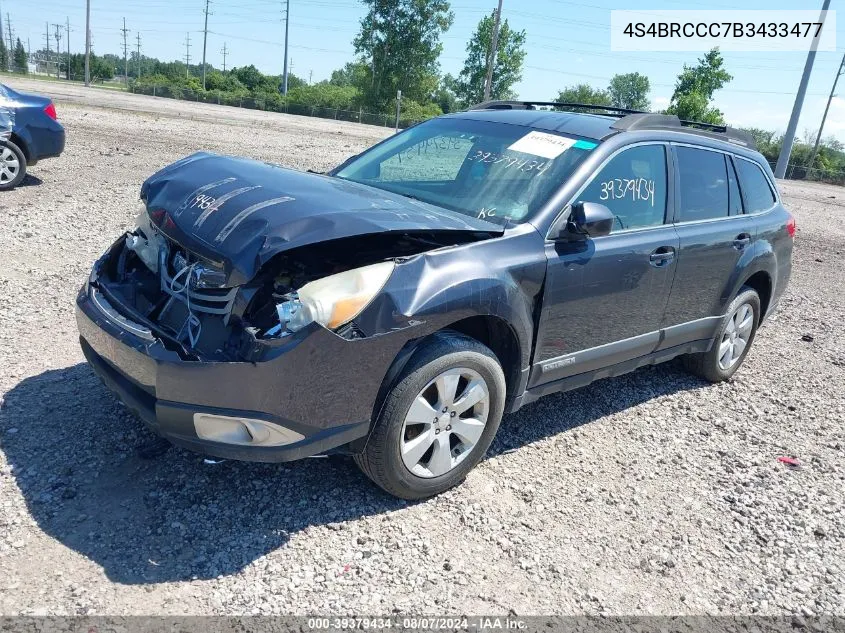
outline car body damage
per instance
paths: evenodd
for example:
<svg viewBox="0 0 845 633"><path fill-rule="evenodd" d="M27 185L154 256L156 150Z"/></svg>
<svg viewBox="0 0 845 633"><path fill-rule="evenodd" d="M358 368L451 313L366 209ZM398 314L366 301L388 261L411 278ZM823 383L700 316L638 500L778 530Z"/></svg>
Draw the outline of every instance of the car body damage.
<svg viewBox="0 0 845 633"><path fill-rule="evenodd" d="M99 375L144 421L175 443L218 456L271 461L294 459L356 440L366 434L378 394L388 373L421 340L447 325L475 316L492 314L511 327L522 353L521 367L527 369L531 345L532 316L545 268L541 237L529 224L510 228L455 213L394 194L324 176L293 171L253 161L197 153L160 171L144 183L141 194L144 203L135 229L118 239L97 262L77 299L77 314L84 353ZM308 319L296 328L282 320L282 305L294 303L300 310L308 286L381 266L375 296L341 324ZM224 412L272 422L304 438L288 448L221 446L193 431L192 415L197 412Z"/></svg>
<svg viewBox="0 0 845 633"><path fill-rule="evenodd" d="M501 235L502 227L383 190L317 174L292 170L253 160L197 153L159 171L143 184L141 194L156 229L185 249L219 266L226 274L221 284L230 287L247 283L274 255L306 245L354 236L382 233L450 233L484 232Z"/></svg>
<svg viewBox="0 0 845 633"><path fill-rule="evenodd" d="M518 227L504 236L513 259L500 257L502 243L497 248L492 240L438 248L400 259L389 280L375 300L354 319L355 337L347 338L314 322L285 337L261 339L247 329L240 329L239 343L230 357L200 353L161 334L158 326L146 320L141 325L152 330L146 339L126 333L128 325L107 316L92 297L121 314L132 313L106 272L119 253L107 254L96 264L87 288L82 289L77 300L79 325L86 357L106 383L150 425L177 444L223 457L273 461L295 459L366 436L378 394L392 368L406 360L418 343L444 327L480 315L491 315L510 325L520 367L527 369L531 345L532 315L542 284L545 267L541 237L532 228ZM190 412L198 410L245 412L277 422L307 438L304 444L287 450L262 450L215 446L197 438L191 430ZM429 281L422 287L416 282L423 273ZM527 381L527 371L513 377L517 381Z"/></svg>
<svg viewBox="0 0 845 633"><path fill-rule="evenodd" d="M146 202L133 231L117 241L95 266L96 284L103 296L122 312L128 311L141 323L180 352L184 358L196 360L257 360L274 339L291 333L280 324L280 305L297 299L296 292L310 282L370 265L389 262L401 269L414 255L501 235L503 228L485 221L471 219L392 194L322 176L293 171L253 161L198 154L160 171L141 187ZM414 306L404 297L393 306L397 318L370 317L365 321L347 319L332 326L342 337L360 338L398 329L412 321Z"/></svg>

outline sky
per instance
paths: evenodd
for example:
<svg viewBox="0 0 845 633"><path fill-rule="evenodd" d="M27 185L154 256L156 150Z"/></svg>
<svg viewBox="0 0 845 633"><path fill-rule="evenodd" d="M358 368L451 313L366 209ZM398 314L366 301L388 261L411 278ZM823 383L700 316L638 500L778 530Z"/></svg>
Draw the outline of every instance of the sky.
<svg viewBox="0 0 845 633"><path fill-rule="evenodd" d="M522 80L514 87L522 99L551 100L562 87L583 82L604 88L613 74L638 71L650 77L652 108L663 108L668 104L676 78L684 63L693 64L702 53L686 52L613 53L610 49L610 10L631 8L629 0L503 0L503 16L515 30L526 30L526 58ZM124 17L128 44L134 51L139 34L142 54L165 60L185 59L188 32L192 64L202 60L204 0L91 0L91 27L95 53L122 53ZM725 67L735 78L715 95L715 102L731 125L751 126L780 131L786 128L807 54L802 52L724 53ZM207 62L222 68L224 43L228 51L227 67L253 64L265 73L280 74L283 66L284 0L211 0L208 22ZM358 0L291 0L289 53L294 74L314 82L329 78L332 71L354 58L352 42L366 9ZM54 24L70 22L70 52L84 51L85 0L0 0L5 36L7 11L13 33L34 50L45 46L45 23L49 23L51 51L56 49ZM799 137L817 130L830 89L845 52L845 0L832 0L830 8L837 11L837 52L818 52L798 128ZM443 38L442 71L457 75L462 67L467 42L482 17L494 9L498 0L451 0L454 22ZM738 8L728 0L654 0L638 5L637 10ZM825 127L825 136L833 135L845 143L845 77L841 78ZM807 9L822 5L820 0L744 0L742 9ZM66 32L61 39L62 50L66 50Z"/></svg>

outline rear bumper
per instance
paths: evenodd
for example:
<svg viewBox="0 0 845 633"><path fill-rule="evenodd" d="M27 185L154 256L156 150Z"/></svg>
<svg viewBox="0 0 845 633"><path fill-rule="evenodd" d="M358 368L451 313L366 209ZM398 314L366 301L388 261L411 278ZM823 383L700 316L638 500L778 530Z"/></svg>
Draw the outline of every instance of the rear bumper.
<svg viewBox="0 0 845 633"><path fill-rule="evenodd" d="M66 132L62 125L48 118L48 123L35 129L29 129L28 151L29 155L28 160L29 166L34 165L42 160L59 156L64 150L66 142ZM19 135L22 139L24 135Z"/></svg>
<svg viewBox="0 0 845 633"><path fill-rule="evenodd" d="M384 377L403 342L399 337L384 336L350 342L321 327L306 328L289 337L291 341L262 362L221 362L185 360L155 337L134 331L125 317L108 313L101 300L95 301L86 283L77 297L76 315L82 349L92 369L129 409L161 436L182 447L223 458L267 462L290 461L344 447L345 451L355 452L347 444L367 437L374 406ZM201 438L196 429L195 413L263 421L303 437L298 441L280 446L263 446L223 443Z"/></svg>

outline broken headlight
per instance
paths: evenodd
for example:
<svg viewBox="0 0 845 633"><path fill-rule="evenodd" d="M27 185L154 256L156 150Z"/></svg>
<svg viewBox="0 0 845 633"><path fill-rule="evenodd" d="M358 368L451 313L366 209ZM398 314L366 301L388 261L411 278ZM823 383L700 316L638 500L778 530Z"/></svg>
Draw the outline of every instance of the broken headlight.
<svg viewBox="0 0 845 633"><path fill-rule="evenodd" d="M288 300L277 305L280 325L268 331L268 335L277 334L284 330L294 332L313 322L319 323L325 327L334 329L354 319L375 297L385 284L393 271L395 263L391 261L367 266L333 275L307 283L295 293L290 294Z"/></svg>
<svg viewBox="0 0 845 633"><path fill-rule="evenodd" d="M145 205L142 202L140 211L136 219L136 226L133 232L128 234L125 241L126 247L130 250L134 251L149 270L156 274L158 273L160 251L166 248L164 240L157 230L152 224Z"/></svg>

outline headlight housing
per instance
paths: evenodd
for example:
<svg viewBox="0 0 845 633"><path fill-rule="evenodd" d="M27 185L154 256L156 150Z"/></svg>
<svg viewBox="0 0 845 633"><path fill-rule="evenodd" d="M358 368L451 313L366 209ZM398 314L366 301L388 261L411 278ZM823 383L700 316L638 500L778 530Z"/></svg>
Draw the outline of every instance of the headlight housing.
<svg viewBox="0 0 845 633"><path fill-rule="evenodd" d="M334 329L350 321L360 314L382 289L395 268L395 263L391 261L374 264L347 271L309 282L297 291L296 297L278 305L277 309L282 326L293 332L298 330L315 321L330 329Z"/></svg>

